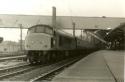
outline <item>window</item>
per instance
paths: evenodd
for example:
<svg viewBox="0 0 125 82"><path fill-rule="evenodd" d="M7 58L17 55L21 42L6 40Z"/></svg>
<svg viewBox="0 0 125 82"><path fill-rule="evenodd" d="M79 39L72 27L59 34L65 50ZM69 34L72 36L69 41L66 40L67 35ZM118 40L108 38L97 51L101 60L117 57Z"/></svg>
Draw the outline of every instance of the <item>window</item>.
<svg viewBox="0 0 125 82"><path fill-rule="evenodd" d="M28 33L42 33L53 34L53 32L52 28L47 26L41 26L43 25L39 26L41 25L37 26L36 26L29 28Z"/></svg>
<svg viewBox="0 0 125 82"><path fill-rule="evenodd" d="M50 34L52 34L53 33L51 28L45 27L45 33Z"/></svg>
<svg viewBox="0 0 125 82"><path fill-rule="evenodd" d="M31 27L33 28L29 28L28 33L34 33L35 32L35 28Z"/></svg>
<svg viewBox="0 0 125 82"><path fill-rule="evenodd" d="M41 26L37 26L36 29L36 31L34 32L39 33L44 33L45 31L45 27Z"/></svg>

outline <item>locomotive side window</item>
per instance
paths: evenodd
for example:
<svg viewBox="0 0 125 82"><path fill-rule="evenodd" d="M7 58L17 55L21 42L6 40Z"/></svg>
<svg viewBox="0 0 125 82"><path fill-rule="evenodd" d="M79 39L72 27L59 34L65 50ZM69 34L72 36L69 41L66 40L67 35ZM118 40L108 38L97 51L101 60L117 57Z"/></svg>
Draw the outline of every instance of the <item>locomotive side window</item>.
<svg viewBox="0 0 125 82"><path fill-rule="evenodd" d="M45 27L45 33L50 34L54 33L53 32L51 28L47 27Z"/></svg>
<svg viewBox="0 0 125 82"><path fill-rule="evenodd" d="M35 28L29 28L28 31L28 33L34 33L35 32Z"/></svg>

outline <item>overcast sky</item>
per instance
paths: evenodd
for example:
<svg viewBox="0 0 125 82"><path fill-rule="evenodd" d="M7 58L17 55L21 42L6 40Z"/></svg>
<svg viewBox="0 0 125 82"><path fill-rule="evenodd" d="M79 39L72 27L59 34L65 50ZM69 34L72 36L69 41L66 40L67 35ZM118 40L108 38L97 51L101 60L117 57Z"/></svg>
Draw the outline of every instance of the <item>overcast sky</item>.
<svg viewBox="0 0 125 82"><path fill-rule="evenodd" d="M124 6L125 0L0 0L0 13L3 14L28 14L39 15L37 14L42 15L51 15L51 11L52 11L51 7L54 6L57 8L57 15L68 15L73 16L71 15L84 16L99 16L116 17L125 17L125 4Z"/></svg>
<svg viewBox="0 0 125 82"><path fill-rule="evenodd" d="M57 15L59 15L66 16L64 15L73 16L79 16L100 17L104 16L109 17L125 17L125 0L0 0L0 14L16 14L33 15L51 15L52 13L52 6L55 6L57 10ZM5 30L6 29L1 29L0 36L4 37L5 40L11 40L18 41L19 39L20 33L19 35L19 30L13 30L15 29L9 30L11 29ZM26 31L25 31L24 36L25 38L26 32Z"/></svg>

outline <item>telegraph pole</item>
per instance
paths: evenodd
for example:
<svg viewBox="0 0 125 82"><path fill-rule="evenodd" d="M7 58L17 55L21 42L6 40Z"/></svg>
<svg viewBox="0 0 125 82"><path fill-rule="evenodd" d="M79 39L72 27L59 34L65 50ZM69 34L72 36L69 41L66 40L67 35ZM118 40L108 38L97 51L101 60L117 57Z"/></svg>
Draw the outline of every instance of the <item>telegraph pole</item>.
<svg viewBox="0 0 125 82"><path fill-rule="evenodd" d="M77 48L77 41L75 35L75 22L72 23L73 27L73 35L75 42L75 48Z"/></svg>
<svg viewBox="0 0 125 82"><path fill-rule="evenodd" d="M73 37L75 37L75 22L72 23L73 27Z"/></svg>
<svg viewBox="0 0 125 82"><path fill-rule="evenodd" d="M83 34L83 30L81 29L81 40L83 35L82 34Z"/></svg>
<svg viewBox="0 0 125 82"><path fill-rule="evenodd" d="M19 24L20 32L20 51L22 51L22 24Z"/></svg>

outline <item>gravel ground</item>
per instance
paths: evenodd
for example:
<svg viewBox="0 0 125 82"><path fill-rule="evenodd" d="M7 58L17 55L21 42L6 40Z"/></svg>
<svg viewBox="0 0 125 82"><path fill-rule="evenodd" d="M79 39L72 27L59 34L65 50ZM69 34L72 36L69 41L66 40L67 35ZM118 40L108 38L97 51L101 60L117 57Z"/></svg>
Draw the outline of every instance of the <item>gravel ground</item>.
<svg viewBox="0 0 125 82"><path fill-rule="evenodd" d="M0 62L0 69L3 69L4 68L13 66L23 64L27 63L27 62L20 60L7 60L9 61Z"/></svg>
<svg viewBox="0 0 125 82"><path fill-rule="evenodd" d="M63 61L65 62L62 62L55 64L47 66L40 67L37 69L33 70L29 72L27 72L23 74L17 75L13 77L4 79L1 81L28 81L34 78L35 77L36 77L51 70L52 69L59 66L61 66L67 61Z"/></svg>

